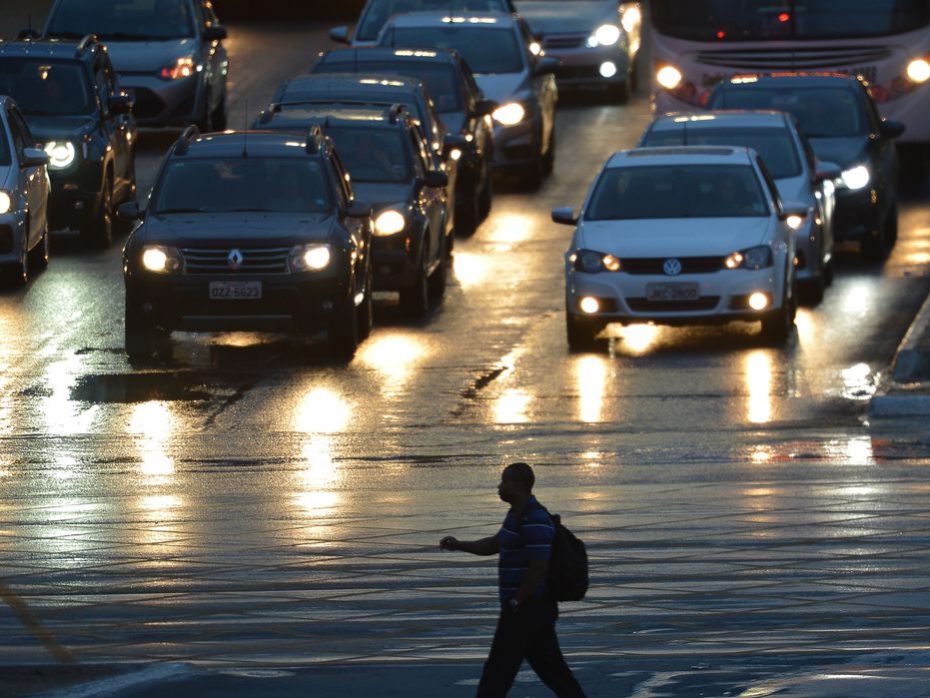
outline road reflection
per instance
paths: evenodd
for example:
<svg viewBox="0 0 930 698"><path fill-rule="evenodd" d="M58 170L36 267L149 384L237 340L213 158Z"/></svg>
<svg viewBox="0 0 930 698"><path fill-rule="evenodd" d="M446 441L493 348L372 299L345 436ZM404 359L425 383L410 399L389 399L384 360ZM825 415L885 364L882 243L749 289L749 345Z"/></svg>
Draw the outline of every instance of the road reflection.
<svg viewBox="0 0 930 698"><path fill-rule="evenodd" d="M72 400L71 392L83 368L83 358L75 353L62 360L51 363L46 367L44 381L51 394L42 400L42 410L47 429L50 433L67 436L91 432L95 417L98 411L98 406L94 404L82 410L81 404Z"/></svg>
<svg viewBox="0 0 930 698"><path fill-rule="evenodd" d="M773 418L773 403L772 386L774 370L772 357L769 352L760 350L749 353L744 360L744 369L748 392L747 419L751 424L768 424Z"/></svg>
<svg viewBox="0 0 930 698"><path fill-rule="evenodd" d="M575 364L575 377L579 395L578 414L578 419L585 423L597 423L603 421L603 413L606 387L608 381L609 367L608 360L604 357L592 355L580 357Z"/></svg>
<svg viewBox="0 0 930 698"><path fill-rule="evenodd" d="M336 452L337 442L333 435L344 432L352 421L354 408L341 393L328 387L315 387L310 389L298 405L294 418L295 430L306 435L301 450L301 464L293 498L294 503L304 516L312 518L324 517L333 514L342 501L342 496L339 490L343 474L338 464Z"/></svg>
<svg viewBox="0 0 930 698"><path fill-rule="evenodd" d="M294 426L297 431L308 434L321 433L336 433L345 430L352 417L353 408L341 393L329 387L314 387L308 391L300 401L296 409Z"/></svg>
<svg viewBox="0 0 930 698"><path fill-rule="evenodd" d="M135 436L136 444L141 462L140 468L148 484L161 484L175 472L175 461L167 452L167 445L174 429L174 420L169 403L158 401L150 401L133 405L128 428L129 433Z"/></svg>
<svg viewBox="0 0 930 698"><path fill-rule="evenodd" d="M530 422L530 408L534 398L528 391L518 388L511 388L504 391L494 402L492 410L495 423L500 424L524 424Z"/></svg>
<svg viewBox="0 0 930 698"><path fill-rule="evenodd" d="M377 371L383 380L382 392L386 397L397 396L414 374L414 369L430 357L431 352L423 337L412 334L391 333L374 337L363 344L356 358L362 364Z"/></svg>

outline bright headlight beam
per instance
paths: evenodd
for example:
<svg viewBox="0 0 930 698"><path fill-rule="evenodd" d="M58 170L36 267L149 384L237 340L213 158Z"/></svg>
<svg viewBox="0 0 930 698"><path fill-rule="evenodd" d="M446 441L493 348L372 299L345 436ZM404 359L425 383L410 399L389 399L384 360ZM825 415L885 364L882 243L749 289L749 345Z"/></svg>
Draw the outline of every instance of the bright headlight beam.
<svg viewBox="0 0 930 698"><path fill-rule="evenodd" d="M49 156L49 166L53 169L62 169L70 166L74 161L76 157L76 150L73 143L64 141L50 141L45 144L44 149Z"/></svg>
<svg viewBox="0 0 930 698"><path fill-rule="evenodd" d="M841 177L846 187L851 190L859 190L864 188L870 183L870 174L868 168L864 165L859 165L843 171Z"/></svg>
<svg viewBox="0 0 930 698"><path fill-rule="evenodd" d="M0 214L4 214L8 213L12 208L12 200L9 194L4 191L0 191Z"/></svg>
<svg viewBox="0 0 930 698"><path fill-rule="evenodd" d="M512 102L497 108L493 113L494 120L505 126L513 126L520 123L524 118L526 114L525 108L520 103Z"/></svg>
<svg viewBox="0 0 930 698"><path fill-rule="evenodd" d="M392 235L400 232L406 227L406 221L404 216L400 212L393 210L387 210L379 214L375 221L375 233L383 236Z"/></svg>
<svg viewBox="0 0 930 698"><path fill-rule="evenodd" d="M667 65L658 70L656 77L658 84L662 87L668 90L676 89L682 82L683 76L679 69L673 66Z"/></svg>
<svg viewBox="0 0 930 698"><path fill-rule="evenodd" d="M303 257L303 261L307 268L311 270L318 271L324 269L329 265L331 258L331 254L328 247L314 247L305 251Z"/></svg>
<svg viewBox="0 0 930 698"><path fill-rule="evenodd" d="M142 261L143 266L148 270L154 272L162 272L166 270L167 266L168 256L163 250L156 248L148 248L143 252Z"/></svg>
<svg viewBox="0 0 930 698"><path fill-rule="evenodd" d="M804 222L804 218L798 215L791 215L786 218L786 222L788 226L792 230L798 230Z"/></svg>
<svg viewBox="0 0 930 698"><path fill-rule="evenodd" d="M906 70L908 78L914 83L921 84L930 80L930 62L922 58L918 58L910 62L907 66Z"/></svg>
<svg viewBox="0 0 930 698"><path fill-rule="evenodd" d="M610 46L614 45L619 41L621 34L620 28L612 24L605 24L598 27L594 32L593 36L599 46Z"/></svg>

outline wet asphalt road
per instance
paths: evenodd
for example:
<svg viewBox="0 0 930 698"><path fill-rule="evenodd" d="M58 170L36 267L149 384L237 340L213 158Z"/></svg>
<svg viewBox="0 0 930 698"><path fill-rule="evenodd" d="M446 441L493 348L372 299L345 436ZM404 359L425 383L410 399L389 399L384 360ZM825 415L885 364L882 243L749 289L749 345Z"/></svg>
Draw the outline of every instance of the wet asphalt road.
<svg viewBox="0 0 930 698"><path fill-rule="evenodd" d="M406 660L415 664L460 662L463 681L477 672L493 623L494 564L436 550L440 536L482 537L504 516L494 490L501 463L524 458L538 467L539 495L590 543L596 583L586 604L565 607L562 644L582 667L617 660L618 683L631 660L689 665L741 657L762 676L793 666L871 652L909 653L924 643L930 616L926 592L928 439L919 424L876 435L863 419L867 401L930 285L930 209L920 183L902 206L900 243L885 266L862 265L852 249L840 251L837 279L820 306L799 311L796 337L784 350L763 347L754 327L621 329L606 354L570 355L565 346L561 257L571 231L549 223L550 207L578 204L608 152L632 145L651 115L642 95L622 107L587 98L567 100L559 112L557 171L539 192L528 194L500 182L492 214L473 238L456 242L454 276L444 303L420 324L405 320L388 294L376 299L376 329L349 365L331 363L316 343L265 335L175 335L172 360L133 367L123 355L120 251L84 252L67 233L55 236L52 265L25 289L0 294L0 581L26 602L59 641L84 662L179 660L229 667ZM232 125L249 122L282 79L302 71L327 41L321 27L240 26L231 29ZM0 664L42 662L49 658L33 634L0 606ZM139 191L147 192L171 135L146 133L139 143Z"/></svg>

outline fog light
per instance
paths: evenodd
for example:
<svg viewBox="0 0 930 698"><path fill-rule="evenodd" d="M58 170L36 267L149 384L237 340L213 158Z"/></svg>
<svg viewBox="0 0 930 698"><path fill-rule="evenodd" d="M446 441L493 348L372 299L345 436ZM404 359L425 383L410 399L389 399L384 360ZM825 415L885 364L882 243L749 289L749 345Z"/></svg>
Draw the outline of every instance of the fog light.
<svg viewBox="0 0 930 698"><path fill-rule="evenodd" d="M611 61L606 61L600 65L599 71L600 75L604 78L610 78L614 77L618 73L617 68L615 64Z"/></svg>
<svg viewBox="0 0 930 698"><path fill-rule="evenodd" d="M756 292L751 294L748 300L748 304L753 310L758 311L764 310L769 304L768 296L764 293Z"/></svg>
<svg viewBox="0 0 930 698"><path fill-rule="evenodd" d="M590 315L598 312L600 308L600 304L597 298L591 297L583 297L579 303L579 308L585 313Z"/></svg>

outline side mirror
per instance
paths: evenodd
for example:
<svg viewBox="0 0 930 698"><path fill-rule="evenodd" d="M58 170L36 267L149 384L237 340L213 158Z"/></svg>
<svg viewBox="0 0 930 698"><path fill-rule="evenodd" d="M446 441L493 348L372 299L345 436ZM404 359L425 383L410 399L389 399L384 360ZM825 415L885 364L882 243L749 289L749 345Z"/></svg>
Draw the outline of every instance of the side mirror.
<svg viewBox="0 0 930 698"><path fill-rule="evenodd" d="M842 169L836 164L832 162L826 162L818 161L816 171L814 177L816 182L821 182L838 178L842 173Z"/></svg>
<svg viewBox="0 0 930 698"><path fill-rule="evenodd" d="M44 150L36 148L24 148L20 162L22 168L48 165L50 158L48 154Z"/></svg>
<svg viewBox="0 0 930 698"><path fill-rule="evenodd" d="M118 219L126 221L133 221L141 219L143 216L142 212L137 201L133 200L122 204L117 208L116 215Z"/></svg>
<svg viewBox="0 0 930 698"><path fill-rule="evenodd" d="M433 170L430 171L426 172L422 180L423 186L430 188L444 188L449 184L448 175L444 172Z"/></svg>
<svg viewBox="0 0 930 698"><path fill-rule="evenodd" d="M905 124L895 121L888 120L886 121L882 121L880 127L880 135L885 138L889 138L893 139L902 135L906 128Z"/></svg>
<svg viewBox="0 0 930 698"><path fill-rule="evenodd" d="M372 209L370 204L353 200L346 212L349 217L356 218L370 218L372 214Z"/></svg>
<svg viewBox="0 0 930 698"><path fill-rule="evenodd" d="M578 218L575 214L573 208L569 207L558 207L551 210L551 217L554 223L575 226L578 222Z"/></svg>
<svg viewBox="0 0 930 698"><path fill-rule="evenodd" d="M348 27L343 25L331 28L329 32L329 37L333 42L346 44L350 43Z"/></svg>
<svg viewBox="0 0 930 698"><path fill-rule="evenodd" d="M476 113L481 116L491 115L499 106L496 101L488 99L482 99L477 102L476 107Z"/></svg>
<svg viewBox="0 0 930 698"><path fill-rule="evenodd" d="M220 41L228 38L228 31L224 26L218 25L214 25L205 28L203 32L203 38L208 41Z"/></svg>
<svg viewBox="0 0 930 698"><path fill-rule="evenodd" d="M108 99L107 106L108 110L111 114L118 115L128 114L131 113L134 106L134 101L131 97L124 93L112 96Z"/></svg>
<svg viewBox="0 0 930 698"><path fill-rule="evenodd" d="M534 71L536 75L554 74L562 62L558 59L551 56L543 56L537 60Z"/></svg>

